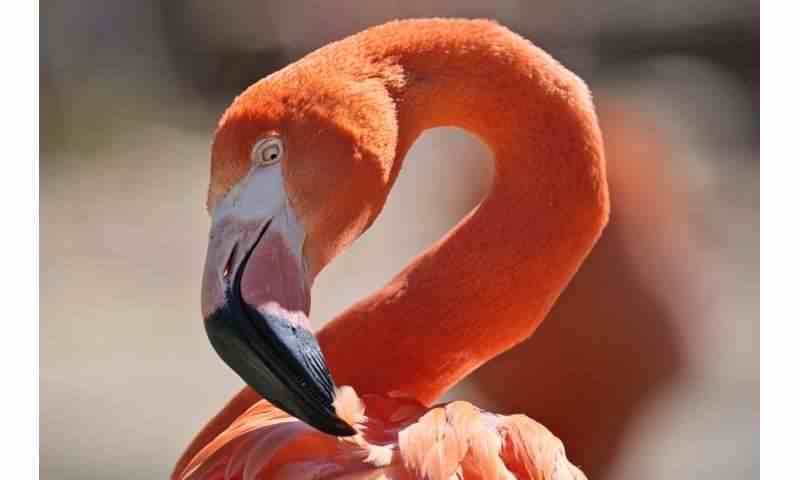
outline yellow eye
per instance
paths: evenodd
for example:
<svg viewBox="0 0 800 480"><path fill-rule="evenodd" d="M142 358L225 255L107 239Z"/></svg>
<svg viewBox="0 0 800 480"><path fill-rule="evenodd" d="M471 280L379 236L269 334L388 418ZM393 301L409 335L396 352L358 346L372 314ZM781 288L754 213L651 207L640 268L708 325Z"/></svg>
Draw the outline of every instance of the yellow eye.
<svg viewBox="0 0 800 480"><path fill-rule="evenodd" d="M280 162L284 154L284 149L282 141L277 137L269 137L257 141L254 146L251 155L252 162L256 165L270 165Z"/></svg>

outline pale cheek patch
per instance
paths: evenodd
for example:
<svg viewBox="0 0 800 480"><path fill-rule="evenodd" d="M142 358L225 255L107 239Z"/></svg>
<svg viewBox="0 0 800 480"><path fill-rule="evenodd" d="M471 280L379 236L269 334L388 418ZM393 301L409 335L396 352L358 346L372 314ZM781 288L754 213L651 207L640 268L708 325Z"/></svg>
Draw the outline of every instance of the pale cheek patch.
<svg viewBox="0 0 800 480"><path fill-rule="evenodd" d="M273 216L283 205L285 201L285 195L283 174L279 165L252 167L248 174L231 188L217 204L212 213L212 221L217 222L226 217L233 216L239 221L245 223Z"/></svg>

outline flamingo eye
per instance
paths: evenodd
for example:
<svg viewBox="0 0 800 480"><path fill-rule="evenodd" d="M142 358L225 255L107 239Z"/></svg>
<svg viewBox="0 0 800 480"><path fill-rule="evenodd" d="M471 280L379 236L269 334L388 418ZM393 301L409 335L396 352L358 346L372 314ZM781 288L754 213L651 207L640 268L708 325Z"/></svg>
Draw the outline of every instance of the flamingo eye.
<svg viewBox="0 0 800 480"><path fill-rule="evenodd" d="M282 159L285 150L282 141L277 137L269 137L257 141L253 147L251 155L251 161L256 165L271 165L277 163Z"/></svg>

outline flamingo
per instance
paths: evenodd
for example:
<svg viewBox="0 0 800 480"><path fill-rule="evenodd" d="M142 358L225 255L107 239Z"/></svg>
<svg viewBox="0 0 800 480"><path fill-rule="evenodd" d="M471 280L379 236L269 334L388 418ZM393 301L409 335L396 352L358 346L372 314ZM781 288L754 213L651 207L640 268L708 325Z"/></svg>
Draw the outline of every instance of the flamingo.
<svg viewBox="0 0 800 480"><path fill-rule="evenodd" d="M223 360L248 384L196 436L174 468L173 479L229 478L468 479L553 479L586 478L566 457L563 444L545 427L522 415L497 415L460 401L429 407L444 392L483 363L528 337L538 326L600 236L608 217L609 207L602 139L586 84L533 44L493 21L434 19L396 21L372 28L326 46L254 84L238 96L221 118L214 138L207 205L212 217L202 290L202 310L209 341ZM384 287L351 307L313 335L308 320L311 284L322 268L370 226L380 212L410 146L425 129L453 125L474 133L491 147L495 157L495 175L489 195L439 241L416 258Z"/></svg>

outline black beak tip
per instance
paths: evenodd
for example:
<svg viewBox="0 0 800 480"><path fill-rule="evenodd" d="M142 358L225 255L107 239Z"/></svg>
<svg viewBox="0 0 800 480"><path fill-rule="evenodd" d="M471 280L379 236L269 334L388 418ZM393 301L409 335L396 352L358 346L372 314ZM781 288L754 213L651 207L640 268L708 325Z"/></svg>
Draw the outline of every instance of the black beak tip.
<svg viewBox="0 0 800 480"><path fill-rule="evenodd" d="M328 418L325 422L316 425L312 424L315 428L330 435L340 437L349 437L357 434L357 431L349 424L337 416L333 416Z"/></svg>
<svg viewBox="0 0 800 480"><path fill-rule="evenodd" d="M324 433L339 437L352 436L358 433L353 427L338 416L332 404L335 388L331 377L315 339L311 333L297 329L300 335L288 334L295 331L279 318L270 315L264 316L243 304L229 303L205 319L205 326L210 342L224 362L258 393L273 404ZM255 316L260 327L269 327L265 329L256 327L251 322Z"/></svg>

